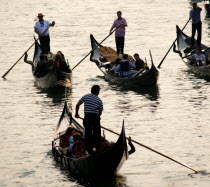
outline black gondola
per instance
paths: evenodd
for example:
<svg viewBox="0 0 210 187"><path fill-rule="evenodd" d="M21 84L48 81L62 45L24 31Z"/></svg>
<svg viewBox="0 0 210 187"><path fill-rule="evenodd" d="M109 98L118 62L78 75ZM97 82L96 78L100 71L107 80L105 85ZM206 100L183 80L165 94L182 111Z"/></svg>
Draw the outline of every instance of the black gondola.
<svg viewBox="0 0 210 187"><path fill-rule="evenodd" d="M207 65L200 66L196 66L193 64L189 62L191 61L186 58L191 55L197 47L196 44L197 43L195 39L195 44L193 48L189 47L191 46L191 37L190 37L181 31L181 29L177 26L176 25L177 39L177 48L176 50L176 45L174 45L174 52L179 54L183 62L188 66L189 70L198 76L201 77L205 78L210 79L210 66L208 65L210 62L210 58L209 54L210 52L210 48L202 44L201 44L200 48L202 49L203 53L206 57L206 61Z"/></svg>
<svg viewBox="0 0 210 187"><path fill-rule="evenodd" d="M65 72L57 69L53 64L49 72L43 76L39 76L35 75L36 69L37 69L37 65L40 59L40 55L42 52L40 44L36 41L35 43L35 47L33 60L32 69L32 73L35 79L35 85L40 89L46 89L51 88L57 86L71 87L72 85L71 80L72 82L72 75L71 70L68 64L67 65L68 68L67 69Z"/></svg>
<svg viewBox="0 0 210 187"><path fill-rule="evenodd" d="M90 58L91 61L96 63L97 66L101 71L104 74L105 78L106 79L111 82L118 85L128 87L135 87L140 88L144 86L153 86L157 84L159 73L154 64L152 60L152 63L151 68L148 70L141 70L131 77L127 77L123 78L115 75L114 73L110 73L110 71L108 71L107 64L111 62L105 62L101 59L105 59L105 56L102 55L99 50L103 46L97 42L93 35L90 35L91 44L92 50Z"/></svg>
<svg viewBox="0 0 210 187"><path fill-rule="evenodd" d="M54 135L54 139L52 142L52 152L55 159L61 165L65 165L72 174L79 174L83 176L105 176L109 175L110 176L117 172L121 168L123 164L128 158L129 153L128 152L126 138L125 133L124 124L123 124L121 133L116 143L113 143L112 145L104 147L100 150L90 155L85 156L80 158L75 158L71 156L67 155L61 151L60 142L62 137L70 126L80 131L83 131L83 127L73 118L71 113L68 108L66 101L64 107Z"/></svg>
<svg viewBox="0 0 210 187"><path fill-rule="evenodd" d="M210 0L209 3L205 3L204 5L206 13L206 17L209 18L210 18Z"/></svg>

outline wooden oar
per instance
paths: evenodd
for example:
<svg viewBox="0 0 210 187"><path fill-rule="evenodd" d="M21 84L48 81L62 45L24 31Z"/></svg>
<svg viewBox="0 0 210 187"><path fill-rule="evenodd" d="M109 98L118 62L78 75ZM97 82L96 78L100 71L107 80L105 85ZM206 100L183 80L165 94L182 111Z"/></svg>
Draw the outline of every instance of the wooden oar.
<svg viewBox="0 0 210 187"><path fill-rule="evenodd" d="M110 36L116 31L116 29L120 27L122 25L120 25L114 29L105 39L104 37L104 41L103 39L97 46L96 44L96 47L92 50L81 60L71 69L73 70L85 59L90 55L92 51L93 51L101 44Z"/></svg>
<svg viewBox="0 0 210 187"><path fill-rule="evenodd" d="M35 41L23 54L14 64L2 77L2 78L6 78L5 77L13 68L22 58L25 54L26 53L30 50L39 38L38 38L36 39L35 40ZM50 26L41 34L41 36L48 30Z"/></svg>
<svg viewBox="0 0 210 187"><path fill-rule="evenodd" d="M196 174L200 172L196 170L178 161L170 157L155 150L147 146L136 141L126 137L126 139L127 139L137 144L150 150L156 153L169 159L187 168L195 172ZM117 135L121 135L120 134L113 131L109 129L102 126L100 127L102 128Z"/></svg>
<svg viewBox="0 0 210 187"><path fill-rule="evenodd" d="M163 58L159 65L158 66L159 69L160 67L168 54L173 46L177 40L178 38L179 34L174 41L169 49L166 54ZM191 18L189 18L187 22L181 31L183 31L189 22ZM181 33L180 31L179 35L180 33Z"/></svg>
<svg viewBox="0 0 210 187"><path fill-rule="evenodd" d="M130 136L128 139L127 137L125 138L137 144L150 150L156 153L169 159L189 169L195 172L196 174L200 172L203 173L200 171L198 171L178 161L168 156L153 149L143 144L141 144L141 143L131 139ZM120 134L109 129L102 126L100 127L110 132L119 136L120 136ZM79 117L80 119L84 120L83 118Z"/></svg>

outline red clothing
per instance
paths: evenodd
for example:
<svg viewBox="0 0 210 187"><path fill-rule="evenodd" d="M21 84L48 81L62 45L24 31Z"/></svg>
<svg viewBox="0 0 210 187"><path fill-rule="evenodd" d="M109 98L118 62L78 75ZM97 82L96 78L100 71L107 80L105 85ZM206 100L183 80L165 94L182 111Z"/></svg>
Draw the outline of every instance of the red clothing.
<svg viewBox="0 0 210 187"><path fill-rule="evenodd" d="M86 152L85 141L83 138L80 138L80 139L74 142L73 145L72 150L72 154L76 156L77 158L86 156Z"/></svg>
<svg viewBox="0 0 210 187"><path fill-rule="evenodd" d="M62 139L62 141L60 145L63 149L64 148L69 147L69 139L71 135L67 136L64 136Z"/></svg>
<svg viewBox="0 0 210 187"><path fill-rule="evenodd" d="M60 61L56 61L55 63L57 68L60 69Z"/></svg>

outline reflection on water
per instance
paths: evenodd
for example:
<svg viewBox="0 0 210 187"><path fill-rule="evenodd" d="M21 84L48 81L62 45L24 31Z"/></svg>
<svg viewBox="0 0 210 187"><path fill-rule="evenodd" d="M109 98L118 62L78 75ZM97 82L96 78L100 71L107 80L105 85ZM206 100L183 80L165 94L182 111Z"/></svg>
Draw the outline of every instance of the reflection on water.
<svg viewBox="0 0 210 187"><path fill-rule="evenodd" d="M139 94L152 101L156 101L159 97L159 85L154 86L142 87L136 88L138 87L130 87L120 86L108 81L108 80L103 77L105 76L97 76L98 78L103 79L107 82L109 83L110 87L111 90L121 92L119 93L126 94L131 91L136 92L134 93Z"/></svg>
<svg viewBox="0 0 210 187"><path fill-rule="evenodd" d="M199 76L199 75L192 72L192 70L191 70L187 68L188 69L186 69L182 71L188 74L186 75L188 75L190 79L195 80L197 77L199 81L203 83L206 82L210 82L210 77L206 76Z"/></svg>
<svg viewBox="0 0 210 187"><path fill-rule="evenodd" d="M68 101L71 97L72 93L72 86L71 88L67 88L59 86L55 86L57 87L50 88L47 90L42 90L37 92L37 94L46 94L46 97L51 98L53 103L56 105L60 104L66 100Z"/></svg>
<svg viewBox="0 0 210 187"><path fill-rule="evenodd" d="M159 97L159 85L154 86L149 87L133 88L134 89L131 88L121 87L121 91L128 91L130 90L136 92L138 94L145 96L145 98L146 98L152 101L156 101Z"/></svg>
<svg viewBox="0 0 210 187"><path fill-rule="evenodd" d="M118 175L107 180L91 181L86 182L82 179L71 179L68 173L52 164L52 158L45 159L46 153L50 151L54 131L62 111L65 98L65 89L54 89L43 92L34 87L34 80L31 74L31 68L22 61L9 73L5 80L0 79L0 88L1 92L0 103L1 118L0 135L5 141L0 141L0 169L3 174L0 178L0 186L60 186L64 187L90 185L101 186L107 184L106 186L153 187L165 186L206 187L210 185L210 178L206 176L195 175L195 178L190 178L186 173L186 168L182 168L174 163L163 160L149 151L145 151L140 147L136 147L136 153L132 155L119 172L122 176ZM133 89L116 86L104 80L100 71L96 69L95 64L90 62L88 58L73 71L73 89L69 91L67 98L73 105L73 109L80 98L85 94L89 93L92 84L99 84L101 88L100 97L105 105L101 121L104 126L118 133L124 118L126 127L126 134L167 154L176 159L190 165L210 171L209 153L210 141L209 125L210 118L208 114L210 110L210 82L182 70L188 69L176 54L170 51L160 70L160 76L157 87L151 88ZM69 58L72 68L91 50L89 37L89 33L95 33L96 38L104 38L108 33L112 23L116 16L116 11L121 10L128 23L126 30L125 50L133 54L137 52L150 60L148 49L151 49L155 62L160 62L176 37L175 29L176 25L184 26L189 16L189 11L192 7L189 0L185 1L181 0L171 1L166 0L152 1L126 0L122 1L98 0L81 1L75 0L63 0L61 4L56 1L39 1L41 2L19 0L2 1L0 8L1 14L0 20L4 28L0 32L1 65L0 74L4 74L34 41L32 37L34 24L33 20L40 11L45 14L45 18L50 21L55 20L56 24L50 31L52 52L59 48ZM203 23L202 27L203 43L210 47L210 19L205 19L205 12L203 2L198 2L202 9L201 16ZM113 33L104 43L115 49L115 38ZM116 135L107 132L106 136L111 140L116 140ZM191 34L191 21L185 28L186 33ZM29 56L33 57L33 49L27 52ZM79 113L83 116L83 105Z"/></svg>
<svg viewBox="0 0 210 187"><path fill-rule="evenodd" d="M110 176L109 177L107 173L107 175L102 177L83 177L80 175L72 175L73 174L69 173L70 172L66 173L70 181L75 182L75 181L79 184L83 186L92 187L127 187L126 182L126 177L118 174Z"/></svg>

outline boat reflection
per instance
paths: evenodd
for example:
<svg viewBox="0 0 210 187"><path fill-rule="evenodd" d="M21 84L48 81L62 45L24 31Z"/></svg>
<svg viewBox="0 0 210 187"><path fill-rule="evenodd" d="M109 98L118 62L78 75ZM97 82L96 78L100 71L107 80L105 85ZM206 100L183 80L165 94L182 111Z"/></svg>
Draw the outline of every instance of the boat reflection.
<svg viewBox="0 0 210 187"><path fill-rule="evenodd" d="M68 172L67 176L69 180L73 182L77 182L78 184L87 187L85 186L92 187L129 187L126 184L126 177L121 175L117 174L110 176L107 175L102 177L96 177L94 176L90 177L86 177L77 175L73 175Z"/></svg>
<svg viewBox="0 0 210 187"><path fill-rule="evenodd" d="M55 87L53 88L49 88L49 89L44 91L40 90L37 91L38 94L45 94L47 98L51 98L53 103L56 105L60 104L59 105L65 101L65 92L66 92L66 99L68 100L72 94L72 87L68 88L66 88L66 91L65 91L65 87Z"/></svg>
<svg viewBox="0 0 210 187"><path fill-rule="evenodd" d="M120 86L110 84L111 89L116 91L116 90L121 92L122 93L126 94L127 92L132 91L139 95L141 95L148 99L152 101L154 101L158 100L159 96L159 85L147 87L136 88L128 87L118 87Z"/></svg>

